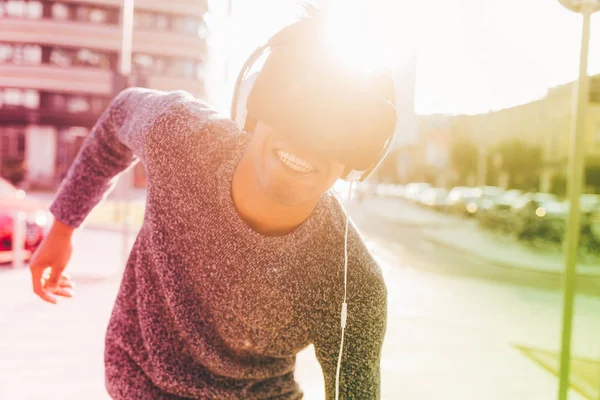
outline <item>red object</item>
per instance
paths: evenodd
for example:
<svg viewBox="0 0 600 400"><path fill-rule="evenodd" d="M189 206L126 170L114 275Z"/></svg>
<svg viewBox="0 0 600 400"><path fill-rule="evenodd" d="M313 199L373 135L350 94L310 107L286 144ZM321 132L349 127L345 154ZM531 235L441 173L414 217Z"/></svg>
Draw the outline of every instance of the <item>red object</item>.
<svg viewBox="0 0 600 400"><path fill-rule="evenodd" d="M25 212L27 216L24 249L27 250L26 254L31 254L40 244L44 236L44 226L38 217L40 213L47 212L42 203L34 199L26 198L25 194L16 188L4 179L0 178L0 253L12 251L14 221L13 212ZM5 262L10 261L5 255L0 258L0 262Z"/></svg>

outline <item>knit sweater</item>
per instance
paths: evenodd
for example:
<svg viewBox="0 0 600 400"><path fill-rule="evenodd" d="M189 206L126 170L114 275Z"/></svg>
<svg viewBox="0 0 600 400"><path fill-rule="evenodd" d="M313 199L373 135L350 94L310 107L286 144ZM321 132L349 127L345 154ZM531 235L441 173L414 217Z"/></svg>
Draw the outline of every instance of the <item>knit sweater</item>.
<svg viewBox="0 0 600 400"><path fill-rule="evenodd" d="M77 229L94 207L108 194L117 176L138 161L143 163L148 181L145 218L130 254L106 332L105 367L107 392L115 399L300 399L304 395L294 379L295 356L312 343L324 374L326 399L334 398L336 368L341 336L340 315L343 300L345 212L333 194L324 192L310 217L288 235L266 236L250 228L238 215L231 196L232 175L249 143L249 134L241 134L234 123L184 91L164 92L132 87L118 95L94 126L65 178L50 209L57 220ZM352 222L348 240L348 316L340 381L340 399L378 399L380 395L380 356L386 323L386 288L379 268Z"/></svg>

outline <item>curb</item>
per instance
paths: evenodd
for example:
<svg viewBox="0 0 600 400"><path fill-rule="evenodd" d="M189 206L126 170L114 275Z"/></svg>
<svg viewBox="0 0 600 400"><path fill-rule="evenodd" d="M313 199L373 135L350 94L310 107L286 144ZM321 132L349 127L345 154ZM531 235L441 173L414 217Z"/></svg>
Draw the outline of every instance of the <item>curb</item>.
<svg viewBox="0 0 600 400"><path fill-rule="evenodd" d="M481 261L488 263L501 268L532 272L562 277L565 273L562 271L558 271L520 266L496 260L493 260L474 252L455 246L443 242L430 237L425 236L425 240L431 244L451 250L472 257L476 258ZM584 273L577 272L577 277L588 278L600 278L600 269L597 273L584 272Z"/></svg>
<svg viewBox="0 0 600 400"><path fill-rule="evenodd" d="M391 218L387 216L374 214L369 214L369 218L375 218L380 220L384 220L400 226L415 228L442 228L446 227L451 226L456 223L456 221L438 222L440 221L430 222L426 222L410 221L395 219ZM352 216L352 213L349 214Z"/></svg>

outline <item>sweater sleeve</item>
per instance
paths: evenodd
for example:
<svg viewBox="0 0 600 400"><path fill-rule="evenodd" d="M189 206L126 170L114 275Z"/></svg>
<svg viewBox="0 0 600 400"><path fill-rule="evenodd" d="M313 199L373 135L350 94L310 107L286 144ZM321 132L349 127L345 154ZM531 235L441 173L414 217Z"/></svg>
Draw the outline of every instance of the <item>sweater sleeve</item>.
<svg viewBox="0 0 600 400"><path fill-rule="evenodd" d="M363 400L380 399L380 364L381 350L386 329L387 307L387 290L380 269L364 245L360 244L360 256L349 266L348 275L349 282L347 304L347 322L345 330L339 389L340 399L358 399ZM341 333L341 324L340 319L342 298L336 296L313 329L313 342L317 358L323 370L325 384L326 400L335 399L336 372L340 347Z"/></svg>
<svg viewBox="0 0 600 400"><path fill-rule="evenodd" d="M153 130L151 125L182 94L178 92L169 93L139 88L130 88L121 92L104 112L88 135L60 187L50 209L56 219L74 228L79 227L90 212L110 191L114 186L118 175L132 166L140 159L144 160L146 148Z"/></svg>

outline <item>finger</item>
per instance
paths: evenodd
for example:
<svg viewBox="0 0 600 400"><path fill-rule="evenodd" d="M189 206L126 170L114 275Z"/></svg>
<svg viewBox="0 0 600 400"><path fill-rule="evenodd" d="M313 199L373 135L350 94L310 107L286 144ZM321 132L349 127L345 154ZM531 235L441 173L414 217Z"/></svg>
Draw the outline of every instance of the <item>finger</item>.
<svg viewBox="0 0 600 400"><path fill-rule="evenodd" d="M72 290L68 288L58 288L52 293L58 296L66 297L70 298L73 297L74 293L73 290Z"/></svg>
<svg viewBox="0 0 600 400"><path fill-rule="evenodd" d="M46 282L46 287L51 291L57 288L59 280L65 267L66 266L53 266L51 270L50 275Z"/></svg>
<svg viewBox="0 0 600 400"><path fill-rule="evenodd" d="M56 304L57 302L56 298L48 293L44 288L45 281L44 274L48 268L44 268L43 264L35 263L30 265L30 269L32 280L33 292L37 295L43 300L47 302L52 304Z"/></svg>
<svg viewBox="0 0 600 400"><path fill-rule="evenodd" d="M31 264L30 269L32 280L32 285L34 293L38 294L42 289L43 283L43 272L44 274L43 268L42 268L38 265L32 265Z"/></svg>
<svg viewBox="0 0 600 400"><path fill-rule="evenodd" d="M61 288L68 288L72 289L75 287L75 283L71 281L64 280L60 280L59 283L58 287Z"/></svg>
<svg viewBox="0 0 600 400"><path fill-rule="evenodd" d="M40 288L33 291L37 295L43 300L47 302L52 304L56 304L57 302L56 298L48 293L47 291L40 287Z"/></svg>

